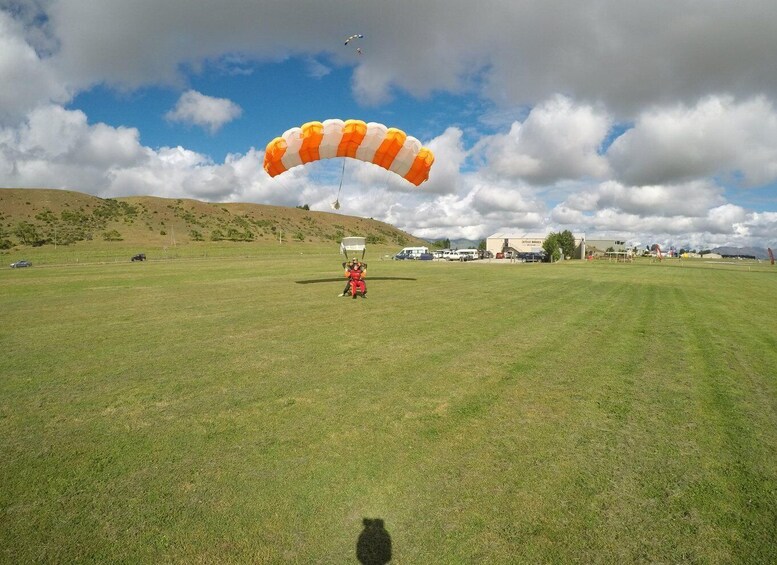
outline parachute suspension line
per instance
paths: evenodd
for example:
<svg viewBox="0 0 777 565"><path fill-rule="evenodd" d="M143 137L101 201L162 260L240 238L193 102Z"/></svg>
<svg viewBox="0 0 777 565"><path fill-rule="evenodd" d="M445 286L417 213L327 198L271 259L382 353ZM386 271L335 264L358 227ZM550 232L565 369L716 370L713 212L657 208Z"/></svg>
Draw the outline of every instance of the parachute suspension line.
<svg viewBox="0 0 777 565"><path fill-rule="evenodd" d="M344 179L344 175L346 162L346 159L343 159L343 163L338 191L336 199L331 205L333 209L338 210L340 209L340 205L339 198L341 191Z"/></svg>
<svg viewBox="0 0 777 565"><path fill-rule="evenodd" d="M341 177L339 186L338 191L338 198L339 200L340 191L341 191L344 179L344 175L346 163L346 159L344 158L343 160L343 164L341 173Z"/></svg>

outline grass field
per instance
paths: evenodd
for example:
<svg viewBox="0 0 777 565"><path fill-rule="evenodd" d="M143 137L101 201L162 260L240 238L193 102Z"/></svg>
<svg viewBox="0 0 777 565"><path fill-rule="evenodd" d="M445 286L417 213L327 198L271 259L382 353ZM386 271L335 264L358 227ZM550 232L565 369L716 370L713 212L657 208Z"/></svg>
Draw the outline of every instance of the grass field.
<svg viewBox="0 0 777 565"><path fill-rule="evenodd" d="M303 253L280 247L255 256L0 269L0 558L1 562L222 563L354 563L363 518L382 518L392 542L393 563L777 563L777 270L767 264L635 263L488 264L369 261L368 300L336 298L341 289L339 259L329 248Z"/></svg>

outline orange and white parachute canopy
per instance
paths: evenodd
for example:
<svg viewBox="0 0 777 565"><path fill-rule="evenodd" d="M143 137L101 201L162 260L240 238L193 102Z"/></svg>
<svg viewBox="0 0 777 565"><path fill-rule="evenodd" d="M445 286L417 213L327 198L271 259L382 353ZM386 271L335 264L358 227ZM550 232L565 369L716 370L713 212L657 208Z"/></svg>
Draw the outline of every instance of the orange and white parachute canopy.
<svg viewBox="0 0 777 565"><path fill-rule="evenodd" d="M274 139L267 145L264 160L264 168L272 178L293 167L314 161L338 157L348 157L375 164L397 174L417 186L428 179L430 169L434 161L434 154L415 138L396 128L391 128L376 122L366 123L360 120L349 120L329 119L322 122L313 121L288 130L281 136Z"/></svg>

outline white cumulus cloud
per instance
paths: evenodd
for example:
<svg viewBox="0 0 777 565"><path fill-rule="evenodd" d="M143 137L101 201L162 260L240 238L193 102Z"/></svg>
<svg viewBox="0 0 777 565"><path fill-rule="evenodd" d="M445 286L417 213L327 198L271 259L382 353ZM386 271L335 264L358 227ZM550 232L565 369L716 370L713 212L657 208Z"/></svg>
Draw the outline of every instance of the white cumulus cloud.
<svg viewBox="0 0 777 565"><path fill-rule="evenodd" d="M555 96L533 108L524 122L513 122L508 133L494 136L483 141L480 148L489 170L500 177L520 179L535 185L551 184L560 180L587 177L602 178L608 173L607 160L597 152L611 125L609 115L588 105L578 105L565 96Z"/></svg>
<svg viewBox="0 0 777 565"><path fill-rule="evenodd" d="M0 123L11 123L21 118L29 111L39 105L51 102L64 102L70 99L71 89L67 82L61 80L50 60L39 55L22 22L12 18L8 12L0 9L0 83Z"/></svg>
<svg viewBox="0 0 777 565"><path fill-rule="evenodd" d="M757 186L777 180L777 112L770 101L761 96L739 102L730 96L708 96L693 106L678 105L654 108L641 114L636 121L634 127L615 140L607 152L607 156L618 178L631 184L652 184L681 181L701 176L724 175L739 175L747 186Z"/></svg>
<svg viewBox="0 0 777 565"><path fill-rule="evenodd" d="M174 108L164 116L169 120L203 127L214 133L227 123L242 115L242 109L235 103L227 99L208 96L193 90L188 90L181 95Z"/></svg>

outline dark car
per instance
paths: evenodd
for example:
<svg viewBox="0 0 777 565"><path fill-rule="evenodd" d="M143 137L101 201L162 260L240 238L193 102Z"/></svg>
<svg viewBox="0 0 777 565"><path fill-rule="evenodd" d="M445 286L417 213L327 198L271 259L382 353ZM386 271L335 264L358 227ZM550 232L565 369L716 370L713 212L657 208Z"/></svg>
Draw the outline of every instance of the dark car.
<svg viewBox="0 0 777 565"><path fill-rule="evenodd" d="M544 255L540 253L528 252L529 253L519 254L519 257L525 262L531 263L540 262L544 262Z"/></svg>
<svg viewBox="0 0 777 565"><path fill-rule="evenodd" d="M132 262L139 261L145 261L146 259L146 257L144 253L140 253L133 256L131 259Z"/></svg>
<svg viewBox="0 0 777 565"><path fill-rule="evenodd" d="M31 267L32 265L33 264L29 261L25 260L20 260L15 262L10 265L11 268L18 268Z"/></svg>

